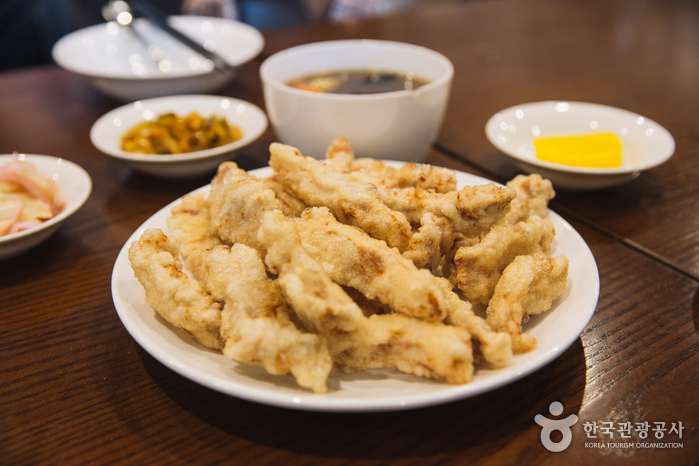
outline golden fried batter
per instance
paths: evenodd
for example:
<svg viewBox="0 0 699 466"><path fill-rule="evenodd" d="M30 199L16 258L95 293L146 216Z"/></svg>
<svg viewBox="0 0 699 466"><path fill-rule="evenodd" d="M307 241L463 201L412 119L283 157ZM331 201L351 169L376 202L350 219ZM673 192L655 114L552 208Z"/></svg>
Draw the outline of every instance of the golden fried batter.
<svg viewBox="0 0 699 466"><path fill-rule="evenodd" d="M539 314L550 309L552 302L562 294L566 287L568 268L568 259L563 256L549 258L541 253L523 256L518 256L504 270L501 277L496 286L487 310L487 322L496 329L509 332L512 336L512 344L514 352L519 353L530 351L536 347L536 340L533 336L523 333L521 325L522 321L531 315Z"/></svg>
<svg viewBox="0 0 699 466"><path fill-rule="evenodd" d="M359 182L372 184L389 188L398 188L417 187L439 193L444 193L456 190L457 184L455 172L449 169L436 167L426 164L418 165L411 162L405 164L399 169L394 168L380 161L371 159L358 159L352 163L348 174L351 179Z"/></svg>
<svg viewBox="0 0 699 466"><path fill-rule="evenodd" d="M543 219L542 234L541 239L539 244L542 251L547 254L550 253L553 241L555 237L556 230L552 220L548 217Z"/></svg>
<svg viewBox="0 0 699 466"><path fill-rule="evenodd" d="M255 250L242 244L237 244L230 248L220 245L220 241L208 234L208 203L201 194L184 197L182 203L172 209L172 216L167 219L168 226L175 238L182 243L181 252L186 255L185 264L200 280L202 287L211 294L216 301L225 303L221 315L221 335L225 343L223 351L226 356L239 362L263 366L269 374L292 374L300 385L321 393L327 391L326 380L332 368L332 361L325 340L316 335L301 332L290 320L286 303L277 284L268 278L263 262Z"/></svg>
<svg viewBox="0 0 699 466"><path fill-rule="evenodd" d="M320 263L330 278L337 283L354 288L370 299L377 299L394 310L405 314L423 318L431 316L435 320L441 320L445 317L452 323L467 330L474 335L486 362L495 367L506 365L512 354L509 335L492 331L484 320L473 313L470 304L461 300L452 290L448 280L436 277L426 270L419 270L396 250L388 248L384 243L371 238L360 230L340 223L324 208L311 208L303 214L298 224L298 233L305 250Z"/></svg>
<svg viewBox="0 0 699 466"><path fill-rule="evenodd" d="M395 249L389 248L384 242L372 238L360 229L338 222L326 208L312 208L302 214L299 224L298 233L304 247L312 257L320 263L332 280L341 285L353 287L361 292L370 299L376 298L396 311L424 319L433 320L442 320L446 315L443 290L433 283L434 276L427 270L417 269L411 261L403 256Z"/></svg>
<svg viewBox="0 0 699 466"><path fill-rule="evenodd" d="M490 298L503 270L519 255L526 255L541 251L541 240L546 228L545 222L539 216L532 216L525 222L521 222L514 225L502 224L497 225L482 238L480 242L470 247L463 247L456 252L455 259L455 269L446 268L450 272L449 279L472 303L487 304Z"/></svg>
<svg viewBox="0 0 699 466"><path fill-rule="evenodd" d="M445 290L447 313L446 323L466 329L474 338L480 362L484 362L495 368L505 367L512 355L512 348L510 335L505 332L495 330L482 318L475 314L470 303L461 299L457 294L451 291L452 287L447 279L435 276L435 282Z"/></svg>
<svg viewBox="0 0 699 466"><path fill-rule="evenodd" d="M291 190L287 188L281 183L276 175L273 175L269 177L262 179L266 186L274 191L275 197L280 201L282 213L287 216L298 216L308 207L307 204L297 197Z"/></svg>
<svg viewBox="0 0 699 466"><path fill-rule="evenodd" d="M470 381L473 371L469 333L462 329L427 322L398 315L379 315L366 318L360 309L343 290L326 275L323 267L311 257L299 241L297 225L279 213L266 213L260 231L260 239L268 249L266 264L279 273L279 282L287 298L300 318L326 336L337 367L346 371L353 371L381 367L393 367L404 372L447 381L451 383L465 383Z"/></svg>
<svg viewBox="0 0 699 466"><path fill-rule="evenodd" d="M133 242L129 250L129 258L136 277L145 290L146 302L167 321L184 331L189 337L210 348L222 349L224 341L220 334L221 316L221 305L202 289L199 283L182 272L182 264L176 256L178 248L175 239L167 238L160 229L149 229L144 232L139 240Z"/></svg>
<svg viewBox="0 0 699 466"><path fill-rule="evenodd" d="M412 235L410 242L410 248L402 254L403 256L411 260L418 268L426 268L432 270L437 269L440 264L442 256L452 249L454 236L453 229L450 221L443 217L438 217L428 212L423 215L420 223L420 227L417 232Z"/></svg>
<svg viewBox="0 0 699 466"><path fill-rule="evenodd" d="M551 182L537 174L526 175L518 175L506 184L508 187L516 191L517 195L511 204L511 209L504 221L509 224L514 224L527 220L531 215L536 215L542 218L546 218L548 202L556 196Z"/></svg>
<svg viewBox="0 0 699 466"><path fill-rule="evenodd" d="M456 191L457 186L456 175L453 170L445 168L438 168L428 164L424 164L418 165L412 162L408 162L398 169L390 178L391 181L390 186L400 188L415 187L433 191L437 193L443 193Z"/></svg>
<svg viewBox="0 0 699 466"><path fill-rule="evenodd" d="M371 315L362 331L351 337L354 344L351 349L335 355L335 366L345 372L353 372L375 368L393 367L403 372L456 384L470 383L473 373L473 360L469 333L463 329L434 322L427 322L411 318L401 314Z"/></svg>
<svg viewBox="0 0 699 466"><path fill-rule="evenodd" d="M166 219L166 223L171 234L175 239L179 247L179 253L185 257L185 268L201 281L206 270L201 263L215 246L221 243L220 239L209 232L210 218L209 202L205 197L204 192L192 195L187 195L182 198L182 202L171 209L171 216Z"/></svg>
<svg viewBox="0 0 699 466"><path fill-rule="evenodd" d="M343 173L347 173L351 171L352 165L354 158L354 153L350 146L347 138L338 138L333 140L327 150L325 156L326 159L325 164L337 171Z"/></svg>
<svg viewBox="0 0 699 466"><path fill-rule="evenodd" d="M354 173L352 176L354 180L364 183L381 184L381 181L391 179L394 175L397 169L384 163L380 160L365 158L358 158L352 162L350 171Z"/></svg>
<svg viewBox="0 0 699 466"><path fill-rule="evenodd" d="M230 243L242 243L254 248L264 254L264 250L257 239L257 233L263 212L274 210L282 210L282 203L277 199L273 190L264 182L247 174L244 170L239 169L234 162L224 162L220 167L212 182L211 193L209 197L210 203L211 229L218 234L220 238Z"/></svg>
<svg viewBox="0 0 699 466"><path fill-rule="evenodd" d="M273 143L270 147L271 154L270 165L277 173L282 183L295 192L297 196L310 206L327 206L334 215L342 222L362 228L373 237L386 241L391 246L403 251L408 250L412 229L403 214L390 209L379 200L374 186L361 184L351 180L345 175L310 157L305 157L294 147Z"/></svg>
<svg viewBox="0 0 699 466"><path fill-rule="evenodd" d="M436 167L426 164L420 165L410 162L397 169L385 164L381 160L367 159L355 159L355 155L347 138L338 138L332 141L325 154L326 159L325 164L339 172L348 174L350 179L364 184L369 183L376 186L395 187L401 188L406 187L418 187L440 193L456 190L457 183L455 171L449 169Z"/></svg>
<svg viewBox="0 0 699 466"><path fill-rule="evenodd" d="M501 222L513 225L517 223L526 221L530 216L535 215L544 220L544 226L540 243L542 251L549 253L555 236L555 228L552 221L547 217L549 201L555 197L555 192L550 181L537 174L526 175L518 175L506 184L508 187L516 191L517 197L511 202L511 210Z"/></svg>
<svg viewBox="0 0 699 466"><path fill-rule="evenodd" d="M490 183L485 185L467 186L461 190L444 193L437 193L418 188L392 188L378 187L378 196L389 207L404 214L412 222L419 222L425 213L431 213L437 216L447 218L451 221L454 231L469 237L477 236L487 231L508 213L510 203L516 194L513 190Z"/></svg>
<svg viewBox="0 0 699 466"><path fill-rule="evenodd" d="M316 392L327 391L326 380L332 368L332 361L325 339L317 335L303 332L294 326L290 318L287 306L278 284L269 278L262 260L254 249L237 243L234 247L216 246L207 259L206 265L209 270L206 286L217 299L226 301L222 313L221 334L226 340L223 351L226 356L237 361L262 366L271 374L292 374L300 386L309 388Z"/></svg>

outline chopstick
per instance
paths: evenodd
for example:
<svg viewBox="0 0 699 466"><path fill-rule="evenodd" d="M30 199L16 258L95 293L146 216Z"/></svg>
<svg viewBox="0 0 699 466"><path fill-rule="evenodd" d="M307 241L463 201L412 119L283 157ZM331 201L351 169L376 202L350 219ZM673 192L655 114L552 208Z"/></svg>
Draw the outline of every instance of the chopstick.
<svg viewBox="0 0 699 466"><path fill-rule="evenodd" d="M191 49L213 62L215 68L223 72L232 72L236 71L236 67L231 65L219 55L206 49L200 44L178 30L170 26L167 21L167 16L155 7L146 1L142 0L129 0L129 4L132 11L147 19L153 24L179 41Z"/></svg>

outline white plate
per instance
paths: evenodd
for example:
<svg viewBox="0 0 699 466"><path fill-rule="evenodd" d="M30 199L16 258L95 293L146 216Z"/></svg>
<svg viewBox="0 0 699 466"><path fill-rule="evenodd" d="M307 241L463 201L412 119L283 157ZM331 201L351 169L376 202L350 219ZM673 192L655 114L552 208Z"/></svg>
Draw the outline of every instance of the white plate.
<svg viewBox="0 0 699 466"><path fill-rule="evenodd" d="M550 212L557 234L553 246L553 253L566 255L570 261L568 284L563 296L555 301L552 309L543 315L531 318L523 327L538 339L538 347L530 353L514 356L505 368L498 370L478 368L471 384L451 385L404 374L392 369L373 370L329 379L329 391L325 394L314 394L297 386L292 376L275 376L266 374L264 369L237 363L216 352L207 349L193 342L156 315L155 311L146 304L144 290L134 276L128 260L128 249L132 241L137 240L145 228L160 228L167 233L165 220L178 200L163 208L136 230L123 247L115 263L112 278L112 294L119 317L129 333L149 353L162 363L187 378L217 391L255 402L293 409L338 412L358 412L402 410L440 404L481 394L515 381L553 361L578 339L594 312L599 294L599 278L595 261L587 245L575 230L557 214ZM459 186L488 183L485 179L457 171ZM272 173L270 167L249 172L262 178ZM196 191L208 191L208 186ZM387 162L395 167L402 164Z"/></svg>
<svg viewBox="0 0 699 466"><path fill-rule="evenodd" d="M28 250L44 241L59 227L61 223L78 210L88 198L91 192L92 184L91 179L85 170L79 166L67 160L44 155L20 154L19 158L34 165L40 173L54 180L66 203L65 208L59 214L45 222L33 228L4 236L0 236L0 260L12 258ZM13 156L9 154L2 154L0 158L0 166L4 165L12 160Z"/></svg>
<svg viewBox="0 0 699 466"><path fill-rule="evenodd" d="M527 173L538 173L551 180L556 187L571 189L599 189L624 183L633 180L643 171L665 162L671 157L675 149L674 139L666 129L657 123L642 116L622 109L590 103L549 101L518 105L498 112L487 122L485 130L488 138L497 148L514 158L518 166ZM601 132L611 132L619 138L622 145L622 166L617 168L595 168L567 166L539 160L535 157L534 138L567 135L580 135Z"/></svg>
<svg viewBox="0 0 699 466"><path fill-rule="evenodd" d="M114 22L100 24L75 31L61 38L52 49L54 60L62 67L83 76L104 93L118 99L133 100L164 95L208 92L221 87L234 77L235 73L222 73L213 69L211 61L204 58L144 19L136 19L131 25L149 45L156 45L171 66L169 72L163 72L148 53L148 47L129 30ZM170 16L167 21L172 26L219 55L231 65L237 66L247 62L259 54L264 46L264 39L260 32L248 25L227 19L198 16Z"/></svg>
<svg viewBox="0 0 699 466"><path fill-rule="evenodd" d="M101 152L127 162L136 170L162 177L192 177L214 170L221 162L232 159L235 151L253 142L266 130L268 123L265 113L258 107L248 102L228 97L203 95L190 95L186 96L171 96L148 99L124 105L105 114L93 124L90 134L91 141ZM240 140L214 148L182 154L162 155L140 154L121 150L121 137L130 129L137 124L171 111L180 116L185 116L192 112L196 112L205 117L214 115L226 117L228 124L237 126L242 130L243 136Z"/></svg>

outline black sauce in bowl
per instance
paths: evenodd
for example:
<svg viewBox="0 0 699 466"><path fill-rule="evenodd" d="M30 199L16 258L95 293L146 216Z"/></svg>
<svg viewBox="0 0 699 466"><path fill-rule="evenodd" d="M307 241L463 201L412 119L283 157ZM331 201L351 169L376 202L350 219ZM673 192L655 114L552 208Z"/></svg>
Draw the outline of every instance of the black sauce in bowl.
<svg viewBox="0 0 699 466"><path fill-rule="evenodd" d="M427 80L417 77L412 73L381 72L366 70L353 70L324 73L320 73L303 76L286 82L289 86L299 89L315 92L338 94L372 94L416 89L423 85L428 84Z"/></svg>

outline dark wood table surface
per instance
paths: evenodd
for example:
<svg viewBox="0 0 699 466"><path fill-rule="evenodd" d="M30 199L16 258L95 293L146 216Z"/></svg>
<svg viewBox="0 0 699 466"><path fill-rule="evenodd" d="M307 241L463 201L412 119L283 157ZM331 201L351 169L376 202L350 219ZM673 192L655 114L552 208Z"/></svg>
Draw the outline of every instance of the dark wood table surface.
<svg viewBox="0 0 699 466"><path fill-rule="evenodd" d="M476 397L439 406L398 412L349 414L294 411L247 402L202 387L165 367L135 343L118 318L111 298L110 277L117 254L134 230L161 207L209 181L209 177L168 182L139 174L98 152L89 141L89 128L100 115L122 104L102 96L74 75L53 66L0 73L0 153L20 152L52 155L74 161L87 170L94 182L91 198L48 241L19 257L0 263L0 464L471 464L697 464L699 460L699 232L699 3L688 1L521 1L474 1L345 26L317 25L267 35L264 54L244 66L241 78L220 93L263 105L258 69L265 56L290 46L312 41L345 38L379 38L417 43L445 53L455 64L453 91L445 122L428 162L505 181L517 173L514 164L487 142L483 125L494 112L518 103L545 100L578 100L618 106L644 115L664 125L676 138L677 150L671 160L623 186L591 193L560 192L551 207L571 223L590 246L598 265L602 290L596 312L578 340L555 361L517 382ZM642 442L635 431L630 439L586 438L583 422L620 422L683 423L682 436L668 432L658 441L651 430L647 442L681 443L681 448L591 448L590 442ZM558 454L543 449L535 414L547 415L550 402L561 401L565 414L577 414L571 447ZM241 151L236 160L246 170L266 165L272 130Z"/></svg>

